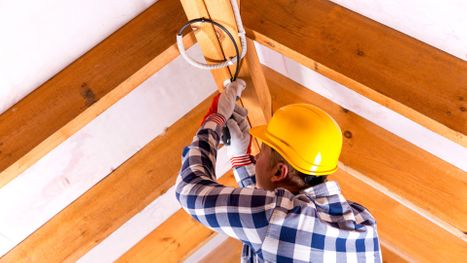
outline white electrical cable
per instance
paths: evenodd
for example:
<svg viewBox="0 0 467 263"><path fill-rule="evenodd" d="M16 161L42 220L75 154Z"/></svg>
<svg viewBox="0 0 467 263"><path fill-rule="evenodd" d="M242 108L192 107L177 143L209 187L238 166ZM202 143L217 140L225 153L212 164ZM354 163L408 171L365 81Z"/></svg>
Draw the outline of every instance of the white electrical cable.
<svg viewBox="0 0 467 263"><path fill-rule="evenodd" d="M185 48L183 44L183 37L181 34L177 34L176 38L177 42L177 45L181 55L188 63L197 68L209 70L223 68L232 65L237 62L237 57L234 57L221 63L215 64L207 64L199 62L193 59L187 55ZM240 38L242 51L240 57L241 60L245 55L247 50L247 46L246 35L240 15L240 12L238 7L237 0L230 0L231 3L238 29L238 34Z"/></svg>

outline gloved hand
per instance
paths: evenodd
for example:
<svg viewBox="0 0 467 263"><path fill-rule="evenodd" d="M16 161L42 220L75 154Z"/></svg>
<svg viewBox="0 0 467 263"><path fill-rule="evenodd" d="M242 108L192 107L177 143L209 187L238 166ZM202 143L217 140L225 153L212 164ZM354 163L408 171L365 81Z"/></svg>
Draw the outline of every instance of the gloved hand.
<svg viewBox="0 0 467 263"><path fill-rule="evenodd" d="M230 145L226 145L227 149L227 153L233 167L236 167L251 164L253 161L250 155L251 149L251 136L249 133L250 127L248 122L246 118L248 113L246 109L240 106L235 105L234 111L232 115L233 118L228 119L226 124L230 132L231 140Z"/></svg>
<svg viewBox="0 0 467 263"><path fill-rule="evenodd" d="M223 119L224 123L231 117L235 107L235 102L237 98L241 96L242 91L246 88L246 82L241 79L236 79L238 80L228 83L225 87L224 92L215 96L212 103L210 108L207 113L204 117L202 122L204 122L208 116L212 114L216 114L220 115ZM216 121L214 117L213 120L221 124L218 120Z"/></svg>

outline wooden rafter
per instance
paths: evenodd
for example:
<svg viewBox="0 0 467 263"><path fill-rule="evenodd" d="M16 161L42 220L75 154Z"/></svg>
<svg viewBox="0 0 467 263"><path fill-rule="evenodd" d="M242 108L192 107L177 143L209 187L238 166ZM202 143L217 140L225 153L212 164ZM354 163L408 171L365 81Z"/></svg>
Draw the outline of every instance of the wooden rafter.
<svg viewBox="0 0 467 263"><path fill-rule="evenodd" d="M247 88L242 95L241 102L249 111L249 122L254 126L265 124L270 118L272 114L271 100L268 88L252 41L249 39L247 48L248 52L241 64L239 77L247 82ZM201 17L209 18L222 23L234 37L239 48L241 47L238 35L238 31L231 5L229 0L180 0L183 6L188 19L200 18ZM223 31L214 29L212 25L208 24L200 24L195 31L195 35L206 59L210 63L222 61L226 58L234 57L236 53L233 44ZM231 68L220 69L212 71L213 76L219 89L222 90L224 81L234 74L236 64L229 67Z"/></svg>
<svg viewBox="0 0 467 263"><path fill-rule="evenodd" d="M203 258L199 263L215 263L217 259L222 258L222 261L226 263L237 263L241 257L242 245L241 241L231 238L229 238L223 242L214 250Z"/></svg>
<svg viewBox="0 0 467 263"><path fill-rule="evenodd" d="M200 120L209 107L211 99L210 97L167 130L165 134L155 139L98 184L57 215L1 259L11 263L21 259L41 258L45 261L75 260L110 234L173 185L180 167L179 157L182 148L190 142L197 128ZM409 187L405 190L412 194L419 193L419 189L427 189L430 185L435 191L440 183L445 183L451 180L439 180L435 183L426 181L425 177L440 170L453 172L453 179L464 177L461 172L456 173L450 165L413 146L381 128L350 112L346 112L337 105L330 102L270 70L264 68L274 103L274 109L284 104L299 101L312 102L330 112L344 129L351 131L354 137L346 139L342 156L344 159L359 153L362 161L369 160L385 168L386 173L374 175L374 168L366 169L364 165L355 161L356 169L374 179L380 176L390 181L412 182L411 193ZM344 192L349 199L357 199L366 206L369 201L370 211L377 210L376 217L380 223L379 229L388 229L380 233L384 238L389 239L392 245L397 248L406 246L409 254L423 254L426 250L419 246L409 246L410 242L427 239L445 240L446 249L453 245L455 251L460 251L457 244L462 241L437 226L381 193L354 179L349 184L346 179L341 179L345 186ZM390 169L390 165L385 164L390 156L396 156L406 163L415 163L414 166L402 165L396 169ZM421 196L428 199L425 205L432 202L430 198L434 196L444 196L439 192L424 192ZM358 196L370 190L378 197L365 200ZM458 208L453 208L452 212L455 218L464 212ZM394 220L400 226L407 224L408 231L403 227L391 229ZM387 213L384 209L387 202L391 204ZM417 168L428 167L416 174ZM453 199L460 200L464 198L462 194ZM348 177L339 175L336 179ZM439 205L435 203L431 206L435 208ZM418 228L420 219L423 223ZM464 183L456 182L457 186ZM399 191L396 187L391 190ZM408 181L407 176L413 178Z"/></svg>
<svg viewBox="0 0 467 263"><path fill-rule="evenodd" d="M436 132L462 145L467 147L467 87L467 63L428 45L331 2L324 0L294 1L282 0L275 1L262 0L242 1L242 15L249 37L338 82Z"/></svg>
<svg viewBox="0 0 467 263"><path fill-rule="evenodd" d="M161 0L137 17L41 86L25 98L0 115L0 188L28 168L38 160L124 96L180 54L175 43L175 35L185 19L179 1ZM187 48L195 42L191 34L185 39Z"/></svg>
<svg viewBox="0 0 467 263"><path fill-rule="evenodd" d="M231 262L232 263L238 262L241 255L241 251L242 247L240 241L232 238L228 238L228 239L224 241L214 250L203 258L199 263L215 263L220 258L222 258L222 261L227 263ZM389 249L383 245L381 246L383 258L383 262L398 263L408 262L409 261Z"/></svg>
<svg viewBox="0 0 467 263"><path fill-rule="evenodd" d="M180 209L165 222L153 231L116 261L119 262L181 262L192 252L203 245L204 242L215 234L215 232L201 225L182 209ZM221 184L232 186L237 186L232 172L230 171L219 180Z"/></svg>

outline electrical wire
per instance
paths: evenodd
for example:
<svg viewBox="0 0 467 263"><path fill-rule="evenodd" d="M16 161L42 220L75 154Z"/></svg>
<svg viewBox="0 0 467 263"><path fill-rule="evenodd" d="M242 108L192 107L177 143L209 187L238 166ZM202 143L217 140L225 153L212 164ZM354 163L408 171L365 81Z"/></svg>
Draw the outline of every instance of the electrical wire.
<svg viewBox="0 0 467 263"><path fill-rule="evenodd" d="M241 60L239 49L237 44L233 36L224 26L219 23L208 18L197 18L195 19L190 20L181 27L177 35L177 44L179 44L178 38L179 39L180 38L181 39L183 35L183 31L191 24L200 22L203 23L210 23L216 26L226 33L232 42L235 48L236 54L235 58L235 62L233 62L233 58L230 59L218 65L223 65L220 67L225 67L226 65L224 64L231 65L236 62L236 68L235 72L233 76L231 74L231 81L235 81L237 78L239 73L240 63L240 58ZM193 60L187 56L185 52L181 52L182 56L185 55L184 58L189 62ZM185 50L184 47L179 46L179 50ZM193 66L199 67L199 62ZM215 65L210 65L213 66Z"/></svg>

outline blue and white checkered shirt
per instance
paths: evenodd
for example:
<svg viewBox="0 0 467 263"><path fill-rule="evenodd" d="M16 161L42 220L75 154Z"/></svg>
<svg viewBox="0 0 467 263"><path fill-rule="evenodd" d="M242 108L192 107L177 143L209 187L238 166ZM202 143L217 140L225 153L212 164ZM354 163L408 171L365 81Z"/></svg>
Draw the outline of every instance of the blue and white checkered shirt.
<svg viewBox="0 0 467 263"><path fill-rule="evenodd" d="M240 240L244 243L242 262L381 262L380 249L375 220L364 206L345 200L336 182L331 181L306 189L295 195L282 187L272 191L255 188L254 164L235 168L234 175L241 188L226 187L216 182L215 169L217 151L222 125L209 116L194 138L192 144L186 147L183 153L183 162L176 188L176 196L183 208L197 220L211 229Z"/></svg>

